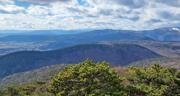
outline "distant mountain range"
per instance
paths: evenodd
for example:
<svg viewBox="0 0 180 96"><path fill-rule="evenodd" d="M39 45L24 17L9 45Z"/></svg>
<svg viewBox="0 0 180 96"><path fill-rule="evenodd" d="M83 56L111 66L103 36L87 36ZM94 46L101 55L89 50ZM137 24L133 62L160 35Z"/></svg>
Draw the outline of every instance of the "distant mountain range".
<svg viewBox="0 0 180 96"><path fill-rule="evenodd" d="M143 41L161 41L159 42L166 41L171 41L169 42L176 41L180 41L180 27L175 27L177 28L163 28L151 30L136 31L128 30L110 30L112 29L96 30L93 31L89 30L71 30L67 31L61 30L43 30L25 31L15 31L13 34L13 30L10 30L5 34L6 31L0 31L1 36L0 37L0 55L2 55L13 52L27 50L37 50L42 51L51 50L68 47L81 44L93 44L98 42L107 41Z"/></svg>
<svg viewBox="0 0 180 96"><path fill-rule="evenodd" d="M67 30L69 31L61 30L36 30L32 31L26 30L17 31L15 30L8 30L0 31L0 34L4 34L3 38L1 35L0 41L5 39L11 41L15 41L19 39L23 40L21 41L31 38L36 35L38 37L39 35L39 39L38 40L34 39L37 41L42 39L43 40L46 35L47 37L47 41L50 36L60 36L56 38L53 39L67 40L71 39L76 40L74 39L80 40L84 39L90 41L109 40L147 40L166 41L180 41L180 27L170 27L166 28L162 28L151 30L143 30L139 31L127 30L113 30L109 29L99 30ZM93 37L93 40L89 40L92 39ZM67 38L64 38L65 37Z"/></svg>
<svg viewBox="0 0 180 96"><path fill-rule="evenodd" d="M62 49L50 51L27 51L17 52L6 55L0 57L0 77L3 77L14 73L26 71L38 68L45 66L48 66L54 64L75 64L83 61L88 58L98 62L99 61L106 61L110 62L113 66L123 66L136 61L152 58L157 58L162 56L144 47L138 45L132 44L115 44L111 45L103 44L86 44L84 45L79 45Z"/></svg>
<svg viewBox="0 0 180 96"><path fill-rule="evenodd" d="M90 30L0 30L0 34L5 35L3 36L12 35L43 35L41 34L48 35L60 35L65 34L63 35L68 34L75 34L83 32L87 31L85 32L92 31Z"/></svg>

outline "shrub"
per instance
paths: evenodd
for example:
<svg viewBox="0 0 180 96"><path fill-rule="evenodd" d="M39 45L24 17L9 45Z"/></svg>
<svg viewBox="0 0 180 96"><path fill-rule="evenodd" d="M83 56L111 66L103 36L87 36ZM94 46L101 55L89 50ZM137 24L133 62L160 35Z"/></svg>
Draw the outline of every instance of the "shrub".
<svg viewBox="0 0 180 96"><path fill-rule="evenodd" d="M55 76L51 82L50 91L51 92L55 94L53 95L60 96L103 96L107 95L114 96L118 96L122 95L124 96L125 94L123 87L121 84L121 79L115 71L109 67L108 63L104 62L96 63L91 62L93 61L87 60L86 61L80 64L74 65L69 65L69 66L65 68L65 70L61 72L56 76Z"/></svg>
<svg viewBox="0 0 180 96"><path fill-rule="evenodd" d="M179 85L177 84L178 80L177 75L178 70L169 68L161 67L160 65L156 64L150 67L146 68L134 68L136 67L129 68L129 70L127 78L128 79L130 83L128 87L130 88L129 93L133 94L131 93L137 94L135 93L143 94L149 96L178 96L177 93L179 91L175 92L174 93L175 89L178 90Z"/></svg>

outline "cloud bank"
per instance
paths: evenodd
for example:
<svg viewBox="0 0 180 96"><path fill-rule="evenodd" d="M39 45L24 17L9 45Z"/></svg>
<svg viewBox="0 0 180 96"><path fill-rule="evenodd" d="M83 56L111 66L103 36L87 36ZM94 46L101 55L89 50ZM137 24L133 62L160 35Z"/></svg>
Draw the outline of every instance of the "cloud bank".
<svg viewBox="0 0 180 96"><path fill-rule="evenodd" d="M163 27L180 26L180 0L0 0L0 30L11 29L36 29L65 29L69 30L74 29L131 29L135 30L148 29Z"/></svg>

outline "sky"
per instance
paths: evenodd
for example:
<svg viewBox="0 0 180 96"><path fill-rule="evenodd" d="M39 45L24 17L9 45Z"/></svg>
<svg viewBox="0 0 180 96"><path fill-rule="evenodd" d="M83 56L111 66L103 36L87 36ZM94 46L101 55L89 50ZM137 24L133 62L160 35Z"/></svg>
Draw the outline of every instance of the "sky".
<svg viewBox="0 0 180 96"><path fill-rule="evenodd" d="M88 29L117 29L136 30L153 29L163 27L180 27L180 0L0 0L0 30L42 30L61 29L65 30Z"/></svg>

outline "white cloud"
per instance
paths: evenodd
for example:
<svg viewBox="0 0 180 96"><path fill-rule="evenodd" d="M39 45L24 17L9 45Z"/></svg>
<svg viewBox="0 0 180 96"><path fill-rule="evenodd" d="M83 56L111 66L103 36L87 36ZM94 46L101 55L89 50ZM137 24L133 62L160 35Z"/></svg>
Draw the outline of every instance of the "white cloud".
<svg viewBox="0 0 180 96"><path fill-rule="evenodd" d="M23 7L22 7L15 5L15 1L13 0L0 0L0 12L8 13L12 13L22 11L26 9Z"/></svg>
<svg viewBox="0 0 180 96"><path fill-rule="evenodd" d="M23 11L24 9L25 8L14 5L0 5L0 11L3 11L8 13L15 12Z"/></svg>
<svg viewBox="0 0 180 96"><path fill-rule="evenodd" d="M12 0L0 0L0 4L14 4L14 1Z"/></svg>
<svg viewBox="0 0 180 96"><path fill-rule="evenodd" d="M47 7L43 6L35 5L37 6L33 5L31 6L27 9L27 13L34 16L45 16L49 14L49 9Z"/></svg>
<svg viewBox="0 0 180 96"><path fill-rule="evenodd" d="M1 4L0 5L0 29L71 29L96 28L101 29L101 28L124 29L145 29L156 28L160 27L173 26L180 23L180 17L179 19L180 11L180 7L176 6L180 3L176 2L178 4L174 4L174 2L162 2L162 0L82 0L80 5L77 0L36 0L38 1L32 0L19 0L28 2L26 1L32 2L28 8L21 6L15 5L15 3L7 3L12 0L6 0L6 4ZM2 9L3 10L9 13L1 13ZM17 14L13 14L14 11ZM0 0L0 4L2 1Z"/></svg>

